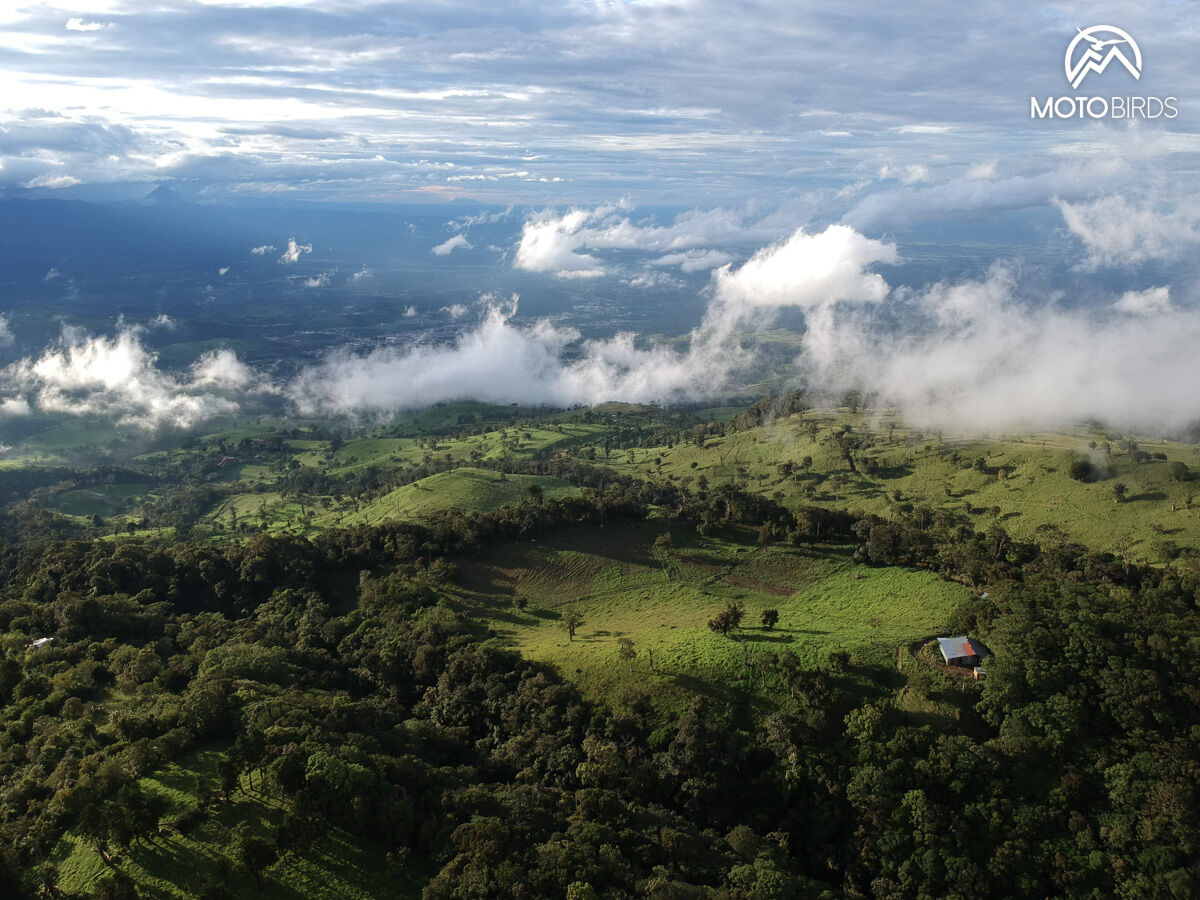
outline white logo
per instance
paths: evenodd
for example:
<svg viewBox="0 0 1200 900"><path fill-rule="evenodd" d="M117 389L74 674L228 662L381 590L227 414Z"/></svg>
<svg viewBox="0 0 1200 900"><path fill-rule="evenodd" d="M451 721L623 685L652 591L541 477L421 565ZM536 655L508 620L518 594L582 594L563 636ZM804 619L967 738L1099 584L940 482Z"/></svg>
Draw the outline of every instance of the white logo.
<svg viewBox="0 0 1200 900"><path fill-rule="evenodd" d="M1139 79L1142 67L1142 56L1139 46L1129 33L1118 27L1109 25L1097 25L1084 29L1078 29L1078 33L1070 43L1065 54L1064 67L1067 78L1073 88L1077 89L1090 72L1102 73L1114 59L1122 64L1135 79ZM1124 51L1123 46L1132 51L1133 61L1128 57Z"/></svg>

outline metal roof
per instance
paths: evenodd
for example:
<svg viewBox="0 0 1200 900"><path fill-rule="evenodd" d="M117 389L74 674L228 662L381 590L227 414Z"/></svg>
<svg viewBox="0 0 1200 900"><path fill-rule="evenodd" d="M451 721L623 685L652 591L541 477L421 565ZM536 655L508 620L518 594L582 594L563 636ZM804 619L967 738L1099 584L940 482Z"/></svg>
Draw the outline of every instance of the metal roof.
<svg viewBox="0 0 1200 900"><path fill-rule="evenodd" d="M946 638L937 638L943 658L948 661L952 659L974 656L983 657L987 653L986 648L979 642L967 636Z"/></svg>

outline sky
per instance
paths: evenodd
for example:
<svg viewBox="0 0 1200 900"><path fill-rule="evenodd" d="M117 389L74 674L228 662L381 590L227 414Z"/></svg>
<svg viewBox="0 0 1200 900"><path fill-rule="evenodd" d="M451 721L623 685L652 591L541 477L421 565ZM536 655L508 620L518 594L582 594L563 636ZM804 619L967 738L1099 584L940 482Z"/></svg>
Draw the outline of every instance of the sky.
<svg viewBox="0 0 1200 900"><path fill-rule="evenodd" d="M739 2L372 3L337 0L293 4L148 0L39 3L11 0L0 8L0 122L0 184L12 190L128 189L174 182L210 200L250 194L347 201L416 201L464 197L504 204L597 204L625 199L637 205L795 207L815 217L879 230L910 219L976 217L996 210L1084 199L1137 182L1165 192L1195 178L1200 126L1200 11L1193 2L1148 4ZM1090 93L1092 84L1103 94L1177 96L1180 115L1168 122L1030 121L1028 98ZM1077 27L1115 23L1135 36L1146 59L1140 82L1115 66L1075 93L1066 82L1061 59Z"/></svg>
<svg viewBox="0 0 1200 900"><path fill-rule="evenodd" d="M1090 417L1180 431L1200 421L1200 278L1200 7L1196 3L668 2L422 3L93 0L0 5L0 197L136 200L162 185L197 203L447 204L447 223L423 252L441 267L478 259L577 293L586 284L659 292L701 282L702 311L682 350L627 333L585 340L570 321L518 319L518 301L481 282L477 302L446 307L459 329L452 341L340 349L284 385L224 359L200 358L189 371L163 375L135 332L69 336L1 372L0 416L32 408L63 411L130 410L130 421L189 423L240 402L230 393L278 395L304 413L382 412L455 397L568 405L606 400L699 400L755 381L755 348L790 310L804 319L795 382L870 391L922 422L971 426L1075 423ZM992 264L966 278L935 271L919 286L896 277L913 253L937 260L939 233L964 240L973 226L1037 222L1056 277L1048 280L1001 238L982 239ZM245 252L312 291L343 291L388 261L362 258L344 272L315 268L325 248L281 230ZM1139 77L1115 62L1071 85L1063 58L1082 28L1114 25L1140 47ZM1030 104L1092 98L1178 113L1138 118L1032 118ZM220 278L245 270L245 259L220 262ZM56 267L37 280L75 287ZM507 243L486 228L510 223Z"/></svg>

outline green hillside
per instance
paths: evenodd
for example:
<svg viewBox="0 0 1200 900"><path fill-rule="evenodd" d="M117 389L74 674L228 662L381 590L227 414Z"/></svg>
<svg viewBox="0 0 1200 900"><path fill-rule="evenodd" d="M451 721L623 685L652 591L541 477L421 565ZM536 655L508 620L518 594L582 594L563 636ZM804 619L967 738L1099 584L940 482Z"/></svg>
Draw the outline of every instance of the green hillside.
<svg viewBox="0 0 1200 900"><path fill-rule="evenodd" d="M464 600L485 616L496 632L525 656L554 664L593 697L612 700L634 684L681 703L696 692L717 697L761 654L792 651L807 668L827 663L832 652L846 651L855 665L894 666L898 646L944 628L950 613L966 599L968 590L927 573L897 568L872 568L851 563L848 551L757 545L754 533L730 528L705 539L682 527L671 528L672 548L664 550L654 546L664 527L654 522L636 527L565 534L541 542L500 545L480 559L461 563ZM716 635L706 623L730 601L744 605L744 626L733 638ZM583 622L572 640L562 627L561 614L569 608L581 614ZM618 658L620 638L631 639L638 658L631 664ZM765 609L778 609L779 623L769 630L759 621Z"/></svg>
<svg viewBox="0 0 1200 900"><path fill-rule="evenodd" d="M529 489L536 484L546 499L556 499L577 492L577 488L560 479L541 476L506 474L478 468L464 467L452 471L436 474L396 489L358 511L339 517L338 524L377 524L382 522L421 518L437 511L484 512L531 499ZM317 519L317 524L329 524L330 518Z"/></svg>

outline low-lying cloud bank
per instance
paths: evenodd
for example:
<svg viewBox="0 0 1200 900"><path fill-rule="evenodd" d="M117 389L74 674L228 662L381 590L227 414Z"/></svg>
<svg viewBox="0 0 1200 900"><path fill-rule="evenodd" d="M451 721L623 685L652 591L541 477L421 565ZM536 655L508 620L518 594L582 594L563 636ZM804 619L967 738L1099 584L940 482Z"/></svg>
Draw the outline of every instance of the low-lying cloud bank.
<svg viewBox="0 0 1200 900"><path fill-rule="evenodd" d="M921 323L901 335L881 333L866 316L811 317L801 361L814 384L871 391L877 402L893 405L914 423L973 431L1062 426L1092 419L1153 432L1182 429L1200 420L1200 402L1194 388L1200 378L1200 357L1192 349L1200 338L1200 312L1171 308L1165 288L1124 295L1107 309L1068 309L1053 303L1035 307L1016 296L1014 278L1005 270L996 270L987 280L938 285L906 299Z"/></svg>
<svg viewBox="0 0 1200 900"><path fill-rule="evenodd" d="M261 379L229 350L212 351L201 356L185 374L171 375L156 367L156 357L143 346L137 328L123 328L114 337L86 336L68 329L54 346L48 348L38 357L19 360L0 371L0 419L34 411L110 417L119 425L151 429L164 425L187 427L214 416L238 411L239 401L262 388Z"/></svg>
<svg viewBox="0 0 1200 900"><path fill-rule="evenodd" d="M33 410L110 415L125 425L188 425L274 393L303 415L376 415L457 399L566 406L607 401L676 402L723 396L764 376L759 346L783 310L799 311L807 322L791 372L793 382L833 394L852 389L869 393L878 404L892 405L916 425L988 432L1068 425L1091 419L1149 431L1178 430L1200 421L1200 353L1200 312L1174 304L1168 285L1155 285L1082 309L1024 296L1013 271L996 267L986 279L894 290L874 267L899 260L895 245L866 237L848 225L832 225L822 231L798 230L737 266L725 261L710 277L707 311L684 347L647 343L628 333L583 342L577 330L548 321L518 322L516 296L502 301L486 294L475 309L447 310L467 324L452 343L381 347L365 354L336 352L286 383L267 383L226 351L204 356L185 374L161 372L133 328L109 338L66 333L56 346L0 370L0 417ZM589 264L578 244L556 250L525 243L549 262L545 271ZM552 244L567 224L545 221ZM663 233L662 250L675 239Z"/></svg>
<svg viewBox="0 0 1200 900"><path fill-rule="evenodd" d="M321 365L305 371L287 387L286 394L302 414L385 413L447 400L470 399L499 403L517 402L561 406L597 403L609 399L645 402L702 398L711 386L706 374L722 382L742 355L739 348L723 345L709 348L702 339L684 354L667 347L639 347L633 334L623 333L603 341L580 342L579 331L542 319L530 325L515 324L516 298L503 302L488 302L480 322L449 345L420 345L403 349L381 348L362 356L336 352ZM568 359L568 350L578 346L577 357Z"/></svg>
<svg viewBox="0 0 1200 900"><path fill-rule="evenodd" d="M1106 307L1081 309L1022 297L1013 274L999 267L983 280L931 286L921 291L893 291L872 265L897 262L897 249L840 224L812 234L801 229L737 267L727 263L713 272L708 309L685 350L639 346L632 334L578 344L578 334L545 321L522 327L511 320L515 307L490 306L481 323L451 346L379 351L363 356L337 355L290 386L289 396L304 413L383 411L460 398L569 405L616 399L638 402L697 400L730 392L754 377L755 342L784 308L803 310L807 325L795 363L795 381L833 394L852 389L866 392L917 424L977 431L1062 426L1093 419L1154 431L1181 429L1200 420L1200 355L1193 350L1200 338L1200 312L1173 307L1165 285L1124 294ZM905 321L901 332L885 322Z"/></svg>

